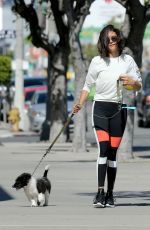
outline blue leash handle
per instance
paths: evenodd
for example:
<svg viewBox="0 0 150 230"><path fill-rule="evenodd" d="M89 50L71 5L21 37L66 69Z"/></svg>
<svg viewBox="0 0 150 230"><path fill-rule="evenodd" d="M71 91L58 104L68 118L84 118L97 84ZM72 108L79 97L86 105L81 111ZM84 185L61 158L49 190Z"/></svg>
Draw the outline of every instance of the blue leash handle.
<svg viewBox="0 0 150 230"><path fill-rule="evenodd" d="M127 109L134 110L137 108L134 106L124 106L121 108L125 109L123 108Z"/></svg>

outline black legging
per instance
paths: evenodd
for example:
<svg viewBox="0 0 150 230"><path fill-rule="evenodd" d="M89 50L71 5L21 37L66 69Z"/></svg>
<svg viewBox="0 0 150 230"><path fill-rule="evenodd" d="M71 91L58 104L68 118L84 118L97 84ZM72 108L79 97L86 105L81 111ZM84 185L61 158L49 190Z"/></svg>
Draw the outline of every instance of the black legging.
<svg viewBox="0 0 150 230"><path fill-rule="evenodd" d="M125 129L127 117L127 110L122 108L123 109L120 108L118 103L110 102L95 101L93 105L93 126L99 150L99 154L97 162L98 189L99 188L104 187L106 172L107 170L107 187L108 191L112 191L113 190L117 171L116 156L117 150L119 146Z"/></svg>

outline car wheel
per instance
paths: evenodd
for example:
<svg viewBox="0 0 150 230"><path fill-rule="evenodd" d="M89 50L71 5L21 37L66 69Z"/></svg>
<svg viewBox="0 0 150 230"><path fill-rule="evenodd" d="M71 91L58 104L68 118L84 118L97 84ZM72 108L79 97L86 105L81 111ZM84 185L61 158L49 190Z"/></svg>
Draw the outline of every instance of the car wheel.
<svg viewBox="0 0 150 230"><path fill-rule="evenodd" d="M144 115L142 114L141 114L138 110L137 113L138 117L142 117Z"/></svg>
<svg viewBox="0 0 150 230"><path fill-rule="evenodd" d="M138 121L138 127L143 127L144 125L143 126L143 121L144 120L140 119Z"/></svg>
<svg viewBox="0 0 150 230"><path fill-rule="evenodd" d="M149 122L146 120L144 120L143 123L143 127L147 128L148 126L149 128Z"/></svg>

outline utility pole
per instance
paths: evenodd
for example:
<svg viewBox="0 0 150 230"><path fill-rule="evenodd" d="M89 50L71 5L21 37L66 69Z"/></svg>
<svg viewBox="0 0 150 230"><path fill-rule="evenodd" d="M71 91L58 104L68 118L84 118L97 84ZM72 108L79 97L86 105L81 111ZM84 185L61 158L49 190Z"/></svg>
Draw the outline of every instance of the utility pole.
<svg viewBox="0 0 150 230"><path fill-rule="evenodd" d="M16 68L15 85L15 91L14 106L18 108L19 109L20 117L19 129L24 131L25 129L25 119L24 102L24 88L23 71L23 19L19 17L18 17L16 21Z"/></svg>
<svg viewBox="0 0 150 230"><path fill-rule="evenodd" d="M3 28L3 2L4 1L0 0L0 30L4 29Z"/></svg>

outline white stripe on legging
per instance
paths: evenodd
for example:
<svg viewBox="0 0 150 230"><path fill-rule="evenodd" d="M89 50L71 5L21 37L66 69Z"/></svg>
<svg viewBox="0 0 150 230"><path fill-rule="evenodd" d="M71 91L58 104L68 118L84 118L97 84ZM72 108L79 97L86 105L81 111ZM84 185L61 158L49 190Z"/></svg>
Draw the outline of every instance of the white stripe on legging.
<svg viewBox="0 0 150 230"><path fill-rule="evenodd" d="M94 109L95 101L93 101L92 110L92 125L93 129L97 144L98 150L98 154L96 166L96 170L97 180L97 185L98 183L98 164L99 160L100 156L99 158L100 152L100 146L96 132L95 128L94 127L94 121L93 117L94 113L93 115Z"/></svg>
<svg viewBox="0 0 150 230"><path fill-rule="evenodd" d="M107 162L107 157L98 157L98 164L106 164Z"/></svg>
<svg viewBox="0 0 150 230"><path fill-rule="evenodd" d="M117 161L114 161L108 160L108 166L112 168L117 168Z"/></svg>

